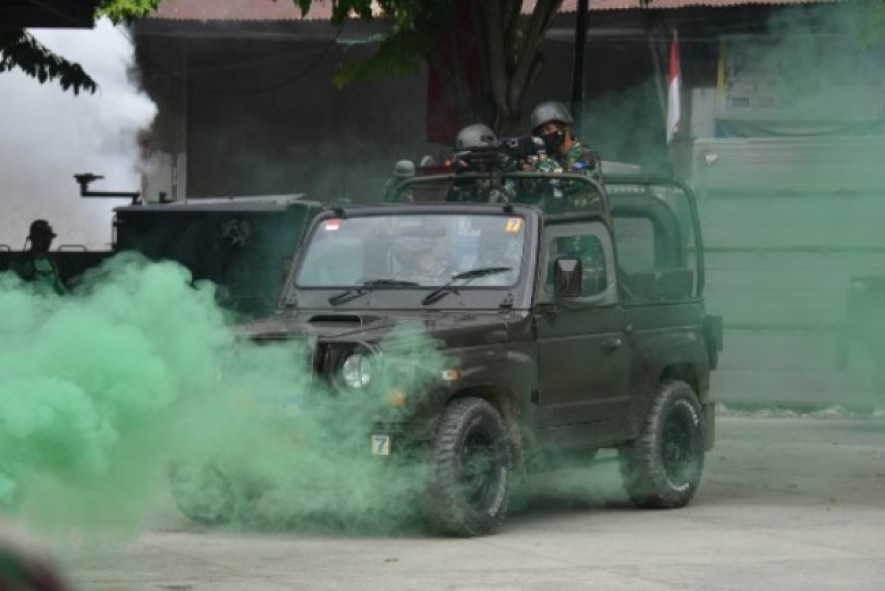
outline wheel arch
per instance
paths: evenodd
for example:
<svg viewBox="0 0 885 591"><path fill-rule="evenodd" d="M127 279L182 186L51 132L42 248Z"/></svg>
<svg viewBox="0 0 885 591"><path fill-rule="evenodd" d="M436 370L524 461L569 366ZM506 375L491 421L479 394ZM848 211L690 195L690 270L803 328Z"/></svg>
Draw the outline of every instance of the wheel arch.
<svg viewBox="0 0 885 591"><path fill-rule="evenodd" d="M685 382L694 390L699 402L704 402L707 396L708 386L709 381L693 363L686 361L674 361L664 366L661 371L658 381L659 384L669 380L677 380Z"/></svg>
<svg viewBox="0 0 885 591"><path fill-rule="evenodd" d="M483 399L494 407L502 416L514 447L514 451L517 457L521 457L523 453L523 442L521 422L521 418L523 411L517 393L505 385L495 384L474 384L459 390L449 399L448 403L462 398L473 397Z"/></svg>

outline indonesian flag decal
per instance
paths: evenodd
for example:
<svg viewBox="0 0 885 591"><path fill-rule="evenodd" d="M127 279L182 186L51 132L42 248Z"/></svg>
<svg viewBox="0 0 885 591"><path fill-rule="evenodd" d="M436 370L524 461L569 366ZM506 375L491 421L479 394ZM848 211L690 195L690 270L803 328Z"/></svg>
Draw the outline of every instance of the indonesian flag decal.
<svg viewBox="0 0 885 591"><path fill-rule="evenodd" d="M666 138L667 144L670 144L680 125L681 119L681 74L678 43L677 37L674 30L673 38L671 42L669 54L668 83L668 96L666 130Z"/></svg>

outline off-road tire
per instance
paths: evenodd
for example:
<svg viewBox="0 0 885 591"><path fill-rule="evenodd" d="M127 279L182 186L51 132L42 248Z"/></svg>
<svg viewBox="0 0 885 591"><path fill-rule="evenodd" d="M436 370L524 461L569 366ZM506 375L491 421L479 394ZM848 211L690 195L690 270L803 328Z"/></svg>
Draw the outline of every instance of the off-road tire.
<svg viewBox="0 0 885 591"><path fill-rule="evenodd" d="M646 508L675 508L685 506L693 498L699 485L703 468L705 448L705 428L703 414L695 393L686 382L675 380L668 380L661 383L657 395L653 401L639 438L619 451L620 466L624 487L630 499L636 506Z"/></svg>
<svg viewBox="0 0 885 591"><path fill-rule="evenodd" d="M184 463L172 465L169 471L169 478L172 495L180 511L192 521L206 525L216 525L245 522L252 519L259 495L252 487L244 482L238 484L217 465L212 462L200 465Z"/></svg>
<svg viewBox="0 0 885 591"><path fill-rule="evenodd" d="M429 523L436 531L459 536L478 536L492 533L500 526L506 514L512 467L512 452L504 420L499 412L487 401L473 396L452 401L441 417L430 451L429 462L429 478L425 508Z"/></svg>

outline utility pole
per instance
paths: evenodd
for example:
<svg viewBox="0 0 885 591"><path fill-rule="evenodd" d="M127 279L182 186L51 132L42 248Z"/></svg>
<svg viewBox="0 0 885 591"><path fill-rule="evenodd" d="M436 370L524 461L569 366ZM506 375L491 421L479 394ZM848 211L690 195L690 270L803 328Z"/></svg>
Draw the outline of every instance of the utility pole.
<svg viewBox="0 0 885 591"><path fill-rule="evenodd" d="M589 0L578 0L577 5L574 48L573 71L571 95L571 112L574 119L574 128L579 136L583 133L584 74L589 5Z"/></svg>

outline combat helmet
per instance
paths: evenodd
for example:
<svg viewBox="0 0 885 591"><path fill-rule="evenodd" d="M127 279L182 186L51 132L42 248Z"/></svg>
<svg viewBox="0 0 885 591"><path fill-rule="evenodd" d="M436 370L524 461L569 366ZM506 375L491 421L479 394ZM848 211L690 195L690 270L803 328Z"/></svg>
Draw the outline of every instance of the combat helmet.
<svg viewBox="0 0 885 591"><path fill-rule="evenodd" d="M455 142L455 151L486 150L498 148L498 140L491 128L484 124L479 123L466 126L458 132Z"/></svg>
<svg viewBox="0 0 885 591"><path fill-rule="evenodd" d="M36 219L30 224L28 238L32 239L37 238L54 238L56 235L48 221L41 219Z"/></svg>
<svg viewBox="0 0 885 591"><path fill-rule="evenodd" d="M409 178L415 176L416 170L414 162L404 159L396 162L393 171L393 176L397 178Z"/></svg>
<svg viewBox="0 0 885 591"><path fill-rule="evenodd" d="M567 125L572 125L574 121L568 109L560 101L548 101L540 104L535 107L531 114L530 128L534 130L543 125L549 122L561 122Z"/></svg>

